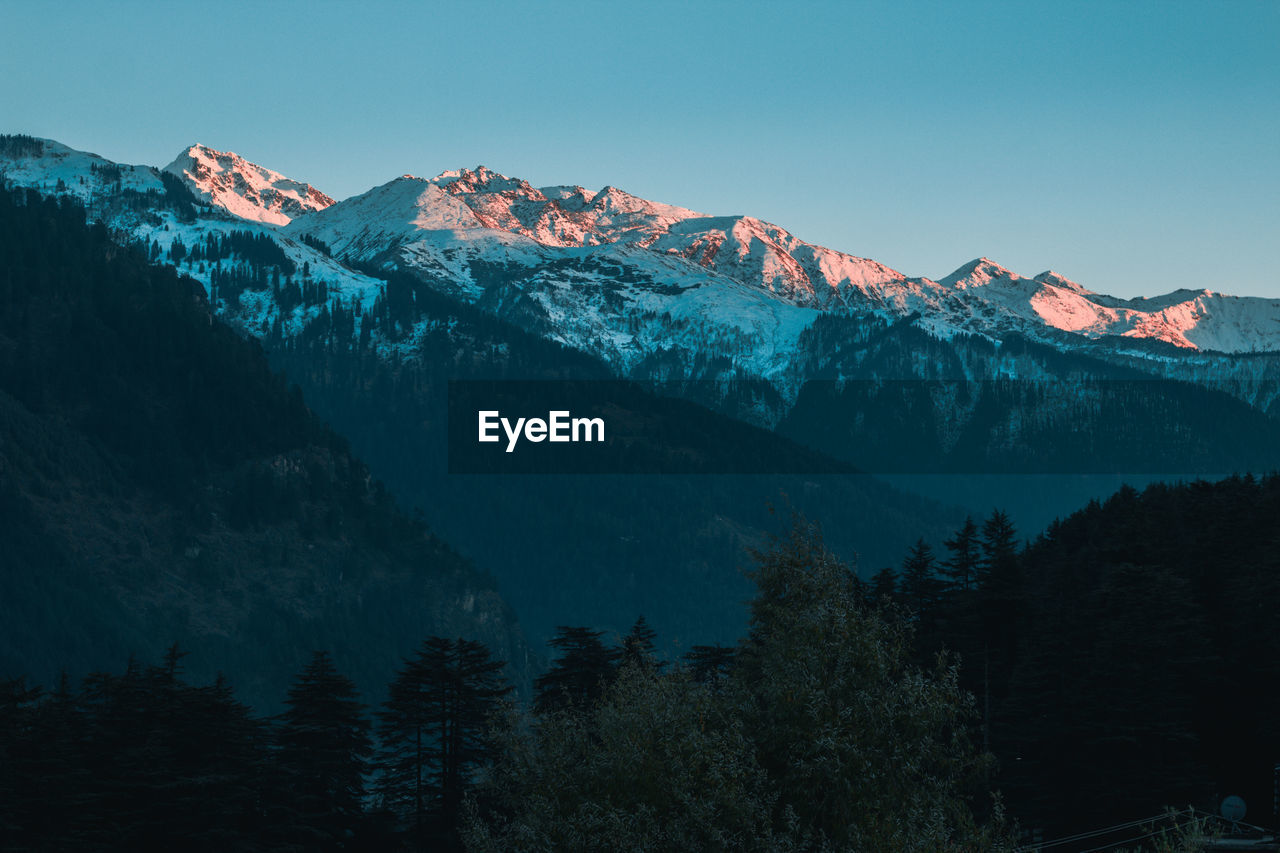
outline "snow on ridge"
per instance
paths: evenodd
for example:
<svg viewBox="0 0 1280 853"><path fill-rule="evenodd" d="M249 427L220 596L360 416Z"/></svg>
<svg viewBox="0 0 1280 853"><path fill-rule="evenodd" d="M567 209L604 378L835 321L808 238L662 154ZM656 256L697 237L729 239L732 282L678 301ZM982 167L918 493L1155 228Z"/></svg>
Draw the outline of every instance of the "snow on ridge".
<svg viewBox="0 0 1280 853"><path fill-rule="evenodd" d="M34 188L46 193L72 196L89 206L96 200L118 190L164 192L164 186L156 169L150 166L119 164L93 153L78 150L51 139L34 138L40 149L38 154L13 156L0 153L0 170L7 181L16 185Z"/></svg>
<svg viewBox="0 0 1280 853"><path fill-rule="evenodd" d="M1081 285L1052 270L1047 270L1034 277L1034 281L1088 295L1093 295L1093 292Z"/></svg>
<svg viewBox="0 0 1280 853"><path fill-rule="evenodd" d="M1214 349L1230 352L1280 348L1280 329L1264 318L1250 318L1237 310L1227 322L1216 294L1192 290L1144 300L1122 300L1098 294L1050 270L1031 278L1022 277L987 257L976 258L939 280L912 279L880 263L804 242L780 227L751 216L710 216L676 206L651 202L608 185L594 194L572 184L540 189L482 166L449 172L429 181L447 191L442 197L420 197L418 202L438 209L412 220L419 240L426 239L423 232L445 227L452 243L483 240L497 253L491 260L508 264L512 250L528 256L528 246L494 239L494 232L505 232L550 248L583 248L628 245L679 258L762 291L769 296L794 305L829 310L872 310L894 318L920 312L923 326L946 338L960 331L998 338L1011 331L1054 343L1061 342L1052 332L1068 332L1090 338L1121 336L1158 339L1188 349ZM437 249L419 248L413 257L434 269L443 264ZM376 244L367 222L356 227L359 245L366 253ZM392 241L409 242L415 235L405 232L392 235ZM1260 302L1253 306L1267 316L1280 314ZM1181 306L1197 299L1208 300L1193 310ZM470 255L477 258L487 251L474 244ZM434 237L423 245L444 244Z"/></svg>
<svg viewBox="0 0 1280 853"><path fill-rule="evenodd" d="M289 223L292 219L333 205L335 200L309 184L297 181L247 160L232 152L222 152L196 142L184 150L163 170L181 177L198 198L219 207L243 219L281 226Z"/></svg>
<svg viewBox="0 0 1280 853"><path fill-rule="evenodd" d="M576 185L559 185L538 188L541 193L550 200L564 202L581 200L582 203L590 203L596 193Z"/></svg>
<svg viewBox="0 0 1280 853"><path fill-rule="evenodd" d="M479 164L475 169L462 169L443 172L431 181L453 194L481 192L499 192L538 193L526 181L501 174Z"/></svg>
<svg viewBox="0 0 1280 853"><path fill-rule="evenodd" d="M984 256L969 262L958 268L950 274L938 280L939 284L961 290L983 286L997 280L1004 279L1016 279L1021 278L1001 265Z"/></svg>
<svg viewBox="0 0 1280 853"><path fill-rule="evenodd" d="M284 233L291 235L310 234L326 242L336 254L351 254L362 258L368 258L421 237L425 231L459 231L485 227L474 212L431 180L406 175L298 219L285 226Z"/></svg>
<svg viewBox="0 0 1280 853"><path fill-rule="evenodd" d="M1013 331L1063 347L1062 331L1090 339L1114 336L1162 340L1185 349L1242 352L1280 350L1280 300L1229 297L1210 289L1188 289L1150 298L1124 299L1098 294L1052 270L1027 279L983 256L940 279L910 278L877 262L807 243L778 226L750 216L708 216L686 208L649 201L608 185L594 192L572 185L537 188L483 166L446 172L432 179L404 176L339 203L314 188L226 152L194 144L165 169L182 177L198 196L236 218L230 222L257 223L295 239L310 233L331 245L336 257L421 267L436 277L456 276L460 287L478 287L467 272L474 261L534 271L564 249L597 254L602 263L624 249L661 266L665 257L677 265L662 274L665 290L706 308L708 299L731 280L759 293L766 303L726 297L726 306L749 312L775 303L824 311L871 311L891 319L920 313L920 325L943 338L963 331L998 338ZM157 168L121 165L49 140L39 140L39 151L0 155L0 168L10 183L81 198L95 215L112 215L114 227L135 231L145 214L109 208L116 191L165 192ZM552 286L545 272L538 272L536 287Z"/></svg>

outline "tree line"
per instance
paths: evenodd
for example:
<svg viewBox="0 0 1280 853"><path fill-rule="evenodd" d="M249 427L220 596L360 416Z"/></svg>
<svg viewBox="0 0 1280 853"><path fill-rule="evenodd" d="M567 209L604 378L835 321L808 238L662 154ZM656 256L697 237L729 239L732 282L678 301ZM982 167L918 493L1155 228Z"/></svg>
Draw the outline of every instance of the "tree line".
<svg viewBox="0 0 1280 853"><path fill-rule="evenodd" d="M121 674L92 674L76 689L65 680L48 692L14 679L0 685L0 824L9 849L367 850L652 849L762 850L995 849L1009 841L984 787L986 759L975 742L976 711L951 662L923 668L910 659L910 626L862 594L853 573L830 554L813 531L798 525L789 538L756 556L749 634L734 647L696 646L678 661L660 661L653 632L642 617L616 647L591 628L563 626L550 643L558 658L536 683L528 709L515 703L501 663L476 641L430 637L403 663L378 707L370 711L327 653L318 651L289 688L284 712L265 720L237 700L226 678L200 687L183 679L183 654L174 646L157 666L130 662Z"/></svg>
<svg viewBox="0 0 1280 853"><path fill-rule="evenodd" d="M1063 834L1191 803L1213 813L1224 795L1239 794L1249 803L1251 821L1267 824L1280 818L1273 813L1274 766L1280 763L1280 648L1273 622L1280 603L1280 476L1245 476L1210 482L1155 484L1140 492L1128 487L1055 523L1032 541L1020 541L1007 515L997 510L981 523L969 519L936 551L922 539L910 550L897 570L883 569L865 583L868 596L901 606L915 629L917 661L946 648L961 661L960 685L977 698L983 743L996 757L990 781L1025 828Z"/></svg>
<svg viewBox="0 0 1280 853"><path fill-rule="evenodd" d="M202 687L184 681L181 653L173 646L159 665L143 666L132 660L121 674L93 673L75 690L66 679L49 692L14 679L0 684L0 822L7 850L58 850L102 849L277 850L390 849L403 840L422 850L448 843L470 775L489 754L485 733L488 720L512 690L499 677L502 666L481 643L432 637L405 663L390 686L388 700L370 716L352 681L338 671L328 652L318 652L290 686L283 713L271 718L259 718L237 699L225 678Z"/></svg>

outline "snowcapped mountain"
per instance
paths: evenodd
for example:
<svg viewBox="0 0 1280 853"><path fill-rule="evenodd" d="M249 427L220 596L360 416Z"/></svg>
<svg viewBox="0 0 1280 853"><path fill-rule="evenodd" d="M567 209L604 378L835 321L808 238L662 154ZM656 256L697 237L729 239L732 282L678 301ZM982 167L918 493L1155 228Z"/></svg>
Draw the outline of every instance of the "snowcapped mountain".
<svg viewBox="0 0 1280 853"><path fill-rule="evenodd" d="M196 197L222 208L243 219L277 225L287 225L291 219L332 205L334 200L310 185L292 180L278 173L252 163L231 152L221 152L196 143L180 154L163 170L181 177Z"/></svg>
<svg viewBox="0 0 1280 853"><path fill-rule="evenodd" d="M1151 374L1176 375L1184 363L1198 377L1224 372L1258 374L1222 354L1280 351L1280 300L1231 297L1205 289L1127 300L1101 295L1052 271L1028 279L982 257L939 279L911 277L871 260L807 243L778 226L750 216L714 216L633 196L615 187L535 186L481 166L423 178L406 175L342 201L228 152L192 145L164 169L120 165L48 140L0 137L0 169L8 183L76 196L124 237L147 245L158 260L173 260L206 285L217 307L251 334L297 334L325 307L314 300L283 300L241 256L214 257L209 241L238 231L263 236L278 245L296 273L284 272L286 289L295 278L318 286L325 299L358 315L376 310L386 286L363 270L397 270L440 292L471 303L547 338L593 354L624 375L678 375L701 363L701 376L754 376L793 388L821 358L804 351L806 331L823 315L909 322L943 341L964 333L999 342L1012 333L1063 350L1122 360ZM416 320L406 315L387 326L398 331L372 345L412 356ZM251 286L225 286L233 278Z"/></svg>
<svg viewBox="0 0 1280 853"><path fill-rule="evenodd" d="M749 216L714 216L641 199L609 186L595 193L578 186L536 187L481 166L425 179L407 176L290 224L287 233L316 233L345 255L364 262L388 262L432 276L454 275L454 292L480 298L463 265L447 263L442 253L447 246L452 257L484 255L488 262L526 267L542 263L558 249L631 248L680 259L763 292L793 306L900 318L919 313L919 326L944 338L962 332L998 339L1012 332L1048 342L1061 343L1063 332L1092 339L1114 336L1153 339L1194 351L1255 352L1280 349L1280 300L1231 297L1209 291L1179 291L1160 297L1123 300L1096 293L1051 271L1027 279L983 257L940 279L913 278L877 262L807 243L780 227ZM687 266L666 275L696 274ZM625 256L635 266L640 253Z"/></svg>
<svg viewBox="0 0 1280 853"><path fill-rule="evenodd" d="M990 306L1008 322L1016 317L1024 332L1038 325L1091 338L1114 336L1162 341L1184 349L1226 352L1259 352L1280 349L1280 300L1251 297L1235 297L1204 290L1181 290L1151 298L1120 299L1096 293L1050 270L1028 280L983 257L958 269L938 283L952 291L967 294L966 304ZM972 323L970 331L987 331Z"/></svg>
<svg viewBox="0 0 1280 853"><path fill-rule="evenodd" d="M784 372L794 355L798 337L819 313L673 253L654 252L643 246L689 210L647 203L613 190L594 194L570 220L561 216L560 196L583 201L590 193L553 187L551 194L481 168L428 179L405 176L291 223L281 231L294 239L319 238L342 260L409 271L448 295L481 305L548 338L593 353L626 374L650 357L677 348L698 349L702 344L755 375L775 377Z"/></svg>
<svg viewBox="0 0 1280 853"><path fill-rule="evenodd" d="M281 307L270 288L249 287L234 293L234 299L220 298L215 290L216 278L245 278L256 273L250 260L234 254L220 260L195 257L212 240L224 240L234 233L265 237L277 245L285 262L306 275L298 277L323 288L355 311L372 306L382 292L383 282L348 268L312 246L283 236L272 222L288 221L289 213L331 205L332 199L322 193L236 156L194 146L183 152L167 169L114 163L95 154L79 151L52 140L20 136L0 137L0 174L7 185L31 187L44 193L75 197L85 205L89 216L110 226L122 242L139 242L157 262L171 262L204 285L214 304L228 320L253 335L262 336L278 324L282 335L297 334L325 308L318 301ZM180 175L174 169L184 164L190 168Z"/></svg>

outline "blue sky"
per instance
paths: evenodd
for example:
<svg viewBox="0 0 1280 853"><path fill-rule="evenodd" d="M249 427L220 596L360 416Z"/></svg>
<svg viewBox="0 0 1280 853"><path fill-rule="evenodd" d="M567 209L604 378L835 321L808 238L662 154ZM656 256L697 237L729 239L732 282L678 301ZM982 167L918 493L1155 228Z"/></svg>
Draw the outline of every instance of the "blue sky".
<svg viewBox="0 0 1280 853"><path fill-rule="evenodd" d="M614 185L639 195L717 214L748 213L778 223L804 239L881 261L908 274L938 277L982 254L1028 276L1051 267L1093 289L1129 297L1186 287L1280 297L1280 23L1280 2L1240 0L1209 2L693 3L177 3L49 4L0 0L5 32L0 57L0 131L42 135L122 161L163 165L194 140L233 151L343 198L407 172L424 175L478 163L540 184Z"/></svg>

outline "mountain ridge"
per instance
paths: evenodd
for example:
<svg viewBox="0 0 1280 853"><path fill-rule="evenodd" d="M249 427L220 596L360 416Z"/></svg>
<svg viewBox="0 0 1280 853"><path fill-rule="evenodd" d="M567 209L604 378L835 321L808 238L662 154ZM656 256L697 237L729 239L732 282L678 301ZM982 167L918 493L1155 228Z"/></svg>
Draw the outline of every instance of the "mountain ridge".
<svg viewBox="0 0 1280 853"><path fill-rule="evenodd" d="M507 331L471 343L458 330L455 303L511 329L593 358L614 377L665 382L672 396L686 395L731 417L772 428L858 467L883 471L886 445L915 469L935 459L948 464L973 451L1003 459L1011 446L1034 465L1038 440L1051 447L1101 403L1123 404L1134 423L1175 413L1168 427L1205 446L1230 445L1231 435L1213 424L1214 413L1230 414L1229 395L1274 416L1280 403L1280 357L1270 351L1247 357L1188 349L1159 339L1112 334L1106 325L1092 337L1045 325L1030 303L1034 293L1077 302L1082 325L1098 310L1086 288L1050 271L1028 280L983 257L959 267L949 284L907 277L878 263L805 244L780 228L748 216L694 216L611 189L594 192L570 185L540 189L481 167L427 179L407 175L279 226L235 216L169 173L138 166L146 190L127 190L94 162L62 182L91 196L90 216L104 222L120 242L136 243L154 264L173 266L201 283L217 315L288 364L289 376L309 376L307 394L330 393L335 408L347 407L348 429L365 429L366 453L389 446L382 427L426 386L405 376L446 374L459 364L500 362L515 340ZM1157 395L1097 393L1081 404L1078 385L1133 376L1188 380L1222 392L1204 405L1163 406ZM0 137L0 165L21 161L21 179L56 195L43 143L8 144ZM1028 408L1021 392L989 394L987 379L1013 380L1042 398ZM402 470L433 445L404 446L398 458L382 458L383 472ZM865 393L885 380L906 380L938 394ZM444 490L400 484L437 515ZM841 281L822 305L792 283ZM590 539L575 558L617 554L618 542ZM364 386L382 387L381 415L359 405ZM521 555L480 552L486 561L503 561L509 579ZM528 236L542 226L559 228L556 246ZM1061 455L1063 464L1078 465L1082 444ZM1020 426L1030 414L1045 427L1026 434ZM404 430L417 435L428 420L416 417ZM836 393L813 395L814 378ZM351 361L337 370L326 358Z"/></svg>
<svg viewBox="0 0 1280 853"><path fill-rule="evenodd" d="M912 278L877 262L802 241L781 227L750 216L714 216L671 205L641 199L609 185L594 193L574 186L549 187L556 195L483 166L447 172L423 182L440 186L475 215L474 227L524 236L543 246L567 248L624 244L681 256L713 271L759 287L796 305L823 310L864 307L901 317L920 310L925 326L945 336L963 331L997 337L1008 329L974 317L993 305L1002 319L1021 333L1035 333L1037 324L1095 339L1113 335L1161 340L1185 349L1239 352L1280 350L1280 300L1251 297L1231 297L1208 288L1185 288L1156 296L1127 299L1100 294L1051 270L1026 278L983 256L938 279ZM1247 308L1267 315L1252 322L1226 300L1241 300ZM989 287L995 295L990 300L968 296L979 287ZM288 227L302 232L317 219L305 216ZM429 224L434 210L420 217Z"/></svg>
<svg viewBox="0 0 1280 853"><path fill-rule="evenodd" d="M342 201L230 153L192 145L164 170L114 164L54 142L28 138L39 151L0 150L0 168L12 183L78 195L94 206L111 188L159 193L165 173L177 175L202 206L193 238L233 221L264 228L300 264L308 261L334 268L336 293L351 291L368 306L368 283L351 267L407 270L456 297L504 307L514 302L486 294L500 280L541 335L599 356L624 373L667 348L695 347L660 327L637 333L636 319L669 317L695 325L699 338L723 342L719 352L740 370L777 382L790 382L797 332L822 313L863 314L893 321L918 315L917 326L943 339L971 333L996 341L1015 333L1061 348L1106 348L1113 339L1167 343L1188 354L1280 352L1280 299L1231 297L1210 286L1133 299L1106 296L1052 271L1026 278L983 256L938 279L913 278L877 262L802 241L783 228L751 216L713 216L635 196L609 185L595 192L571 184L538 188L484 166L446 171L431 179L405 175ZM174 222L146 223L115 210L116 225L168 252L174 239ZM334 250L323 262L302 243L316 236ZM274 322L268 306L258 306L269 313L250 322L259 329ZM120 177L110 186L101 183L103 171ZM211 287L208 273L190 272ZM102 185L91 189L86 170Z"/></svg>

